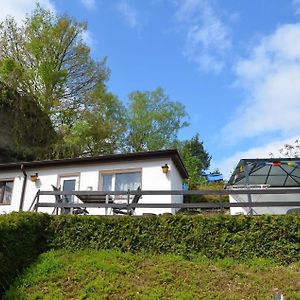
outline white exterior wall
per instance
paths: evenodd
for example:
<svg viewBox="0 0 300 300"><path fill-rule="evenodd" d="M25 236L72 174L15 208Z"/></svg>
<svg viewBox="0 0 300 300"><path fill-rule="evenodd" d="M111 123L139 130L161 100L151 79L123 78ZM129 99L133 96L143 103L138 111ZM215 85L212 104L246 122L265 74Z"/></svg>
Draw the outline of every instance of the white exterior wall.
<svg viewBox="0 0 300 300"><path fill-rule="evenodd" d="M285 201L299 201L300 194L260 194L262 195L252 194L251 197L252 202L262 202ZM295 207L253 207L253 215L272 214L276 215L281 214L286 214L287 210ZM230 195L229 198L230 203L235 203L248 202L248 195ZM245 207L231 207L230 210L230 214L233 215L243 214L247 215L249 212L249 208ZM291 190L292 193L292 187Z"/></svg>
<svg viewBox="0 0 300 300"><path fill-rule="evenodd" d="M171 169L170 170L171 186L171 190L182 190L182 183L183 181L178 171L173 162L170 162ZM171 203L183 203L183 195L172 195L171 198ZM174 214L180 209L176 209L174 207L171 211L173 215Z"/></svg>
<svg viewBox="0 0 300 300"><path fill-rule="evenodd" d="M45 191L53 191L51 185L60 186L60 177L63 176L79 174L79 190L86 191L91 187L94 190L101 190L101 172L140 170L142 175L142 190L159 190L182 189L182 179L171 159L148 159L146 160L132 161L128 162L110 163L76 164L69 166L63 166L57 165L52 167L32 168L25 169L28 175L23 208L24 212L28 210L38 190ZM11 205L0 205L0 214L19 210L20 200L23 183L23 174L21 170L14 170L12 171L4 171L0 172L0 180L10 179L14 179L13 191ZM161 203L182 202L182 196L173 196L167 195L151 196L147 195L140 198L139 203ZM146 213L153 213L158 214L175 211L170 208L136 208L136 214L139 215ZM55 198L52 194L51 196L40 196L40 202L55 202ZM105 208L94 209L88 208L89 214L105 214ZM170 167L168 174L163 174L161 166L167 163ZM39 180L35 183L30 180L30 175L38 173ZM40 208L39 211L52 213L53 208Z"/></svg>

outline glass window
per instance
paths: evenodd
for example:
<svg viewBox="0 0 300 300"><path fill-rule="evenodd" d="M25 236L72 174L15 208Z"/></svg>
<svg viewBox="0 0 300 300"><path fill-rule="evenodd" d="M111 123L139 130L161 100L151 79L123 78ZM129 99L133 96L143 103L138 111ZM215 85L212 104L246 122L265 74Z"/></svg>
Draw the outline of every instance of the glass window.
<svg viewBox="0 0 300 300"><path fill-rule="evenodd" d="M76 183L76 179L64 179L63 182L63 191L74 191L75 189ZM65 195L64 198L66 203L72 203L74 202L73 195Z"/></svg>
<svg viewBox="0 0 300 300"><path fill-rule="evenodd" d="M124 173L116 174L115 183L115 190L118 191L127 191L128 189L132 190L136 190L141 184L141 174L140 172L136 172L134 173Z"/></svg>
<svg viewBox="0 0 300 300"><path fill-rule="evenodd" d="M112 189L112 179L113 175L103 175L103 191L111 191Z"/></svg>
<svg viewBox="0 0 300 300"><path fill-rule="evenodd" d="M13 182L12 180L10 181L0 181L0 204L11 204L12 196L13 186Z"/></svg>
<svg viewBox="0 0 300 300"><path fill-rule="evenodd" d="M132 190L136 190L140 185L141 187L141 172L127 172L125 173L117 173L106 175L102 175L103 180L102 185L102 190L107 191L127 191L128 189Z"/></svg>

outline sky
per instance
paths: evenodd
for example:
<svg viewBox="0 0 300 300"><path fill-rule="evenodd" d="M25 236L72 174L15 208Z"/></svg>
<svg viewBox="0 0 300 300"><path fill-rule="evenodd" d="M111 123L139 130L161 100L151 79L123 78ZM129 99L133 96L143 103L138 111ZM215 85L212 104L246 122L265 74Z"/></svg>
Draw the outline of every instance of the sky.
<svg viewBox="0 0 300 300"><path fill-rule="evenodd" d="M107 57L107 66L112 70L108 83L108 89L126 104L128 93L136 90L149 91L161 86L171 100L183 103L189 116L190 126L181 130L179 134L180 140L189 139L199 132L205 148L212 156L211 170L218 168L227 179L238 161L243 158L269 157L272 152L275 157L280 155L279 150L284 144L292 143L300 137L300 0L148 0L39 0L40 5L59 15L65 14L78 20L87 22L88 29L83 38L91 48L91 54L96 61ZM8 15L14 16L19 24L35 6L35 0L1 0L0 21Z"/></svg>

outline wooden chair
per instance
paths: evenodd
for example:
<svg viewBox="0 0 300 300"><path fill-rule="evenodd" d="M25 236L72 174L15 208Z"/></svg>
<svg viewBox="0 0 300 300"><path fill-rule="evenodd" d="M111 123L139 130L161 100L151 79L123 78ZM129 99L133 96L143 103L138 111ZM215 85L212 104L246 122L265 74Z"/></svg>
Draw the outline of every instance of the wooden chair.
<svg viewBox="0 0 300 300"><path fill-rule="evenodd" d="M128 206L127 204L123 204L123 206L113 207L112 208L113 215L121 214L124 215L128 215L132 216L133 215L135 211L135 207L130 207L128 210ZM136 194L138 195L135 195L131 203L132 204L137 204L142 195L140 194ZM141 189L140 185L137 189L137 191L140 191Z"/></svg>

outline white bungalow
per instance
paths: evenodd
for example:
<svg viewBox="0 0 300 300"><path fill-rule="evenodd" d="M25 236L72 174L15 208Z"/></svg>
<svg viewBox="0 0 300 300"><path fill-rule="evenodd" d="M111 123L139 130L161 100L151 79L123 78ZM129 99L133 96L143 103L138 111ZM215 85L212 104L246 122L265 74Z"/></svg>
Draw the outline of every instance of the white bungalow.
<svg viewBox="0 0 300 300"><path fill-rule="evenodd" d="M118 154L101 156L27 162L10 163L0 164L0 214L29 209L38 190L45 191L49 191L53 190L53 186L65 191L120 191L135 190L139 187L143 190L182 190L182 180L187 178L188 174L177 150L164 150L158 151L123 154ZM182 203L184 197L172 195L159 195L153 196L145 195L140 198L139 203ZM144 213L153 213L157 214L166 213L175 213L175 209L167 208L136 208L135 214L140 215ZM40 202L55 202L55 195L45 195L40 197ZM88 208L89 214L105 214L105 208ZM69 196L71 202L82 203L76 196ZM53 213L53 208L42 208L38 211ZM118 196L114 196L114 200L117 200Z"/></svg>
<svg viewBox="0 0 300 300"><path fill-rule="evenodd" d="M238 194L230 195L229 199L231 203L256 202L277 202L275 201L289 202L300 201L300 194L292 191L296 189L299 190L300 186L300 158L268 158L266 159L241 159L234 171L225 189L238 190L244 189L265 190L288 189L290 190L288 194L252 194L248 195L244 194ZM253 207L252 209L248 207L231 207L230 211L232 215L243 214L252 214L256 215L267 214L284 214L294 212L300 212L299 207L270 206L268 207Z"/></svg>

